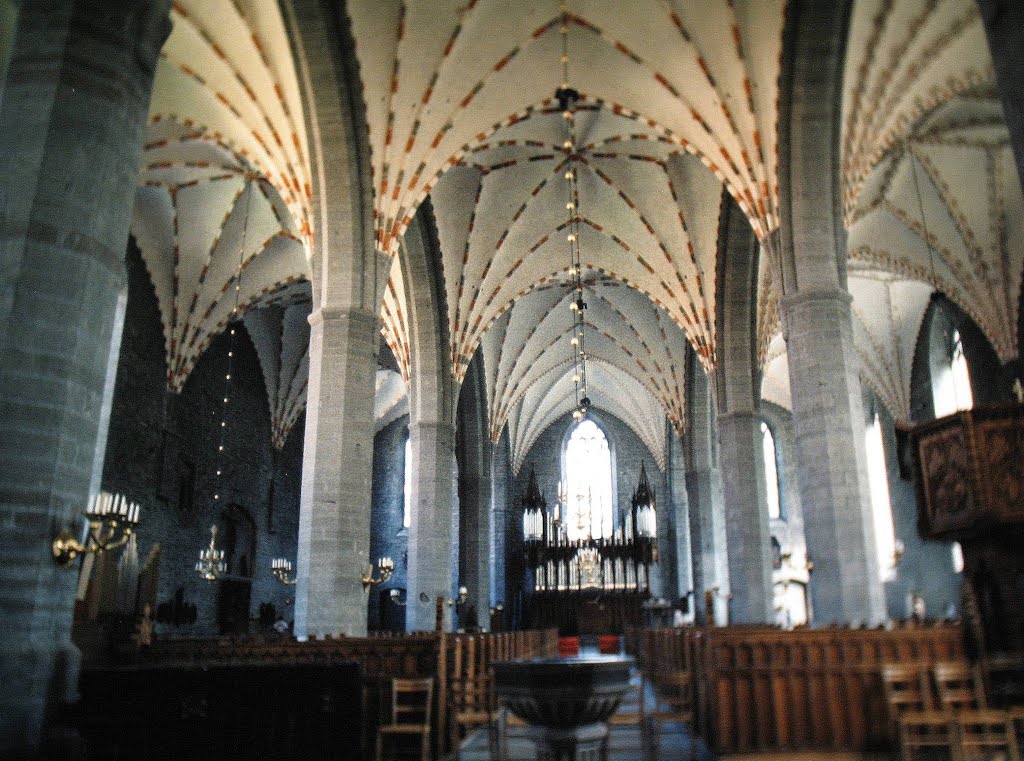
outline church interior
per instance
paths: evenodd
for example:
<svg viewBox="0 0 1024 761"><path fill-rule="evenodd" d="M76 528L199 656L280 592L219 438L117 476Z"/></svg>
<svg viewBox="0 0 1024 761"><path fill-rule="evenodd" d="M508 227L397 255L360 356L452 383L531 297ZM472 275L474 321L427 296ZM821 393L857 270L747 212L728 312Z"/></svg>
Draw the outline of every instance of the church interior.
<svg viewBox="0 0 1024 761"><path fill-rule="evenodd" d="M1007 0L123 0L0 0L0 604L0 759L219 758L683 758L978 758L1019 759L1024 724L1024 5Z"/></svg>

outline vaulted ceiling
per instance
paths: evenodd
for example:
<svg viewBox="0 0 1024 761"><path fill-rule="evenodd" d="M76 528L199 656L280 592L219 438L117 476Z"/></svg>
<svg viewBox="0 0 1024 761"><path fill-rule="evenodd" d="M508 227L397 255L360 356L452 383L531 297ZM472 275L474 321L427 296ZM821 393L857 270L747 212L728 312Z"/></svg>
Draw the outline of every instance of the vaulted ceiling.
<svg viewBox="0 0 1024 761"><path fill-rule="evenodd" d="M783 2L639 2L626 14L618 3L594 2L520 4L514 13L501 1L350 3L371 142L378 247L392 254L421 201L430 193L441 245L452 373L460 381L476 351L483 345L492 435L497 436L507 421L516 452L572 404L569 291L571 281L566 202L573 194L565 172L574 168L583 281L588 290L588 363L605 363L587 378L588 394L653 442L662 438L665 416L681 431L684 392L681 369L687 340L709 372L716 364L715 301L718 223L723 188L733 195L760 237L777 227L776 127ZM384 306L385 336L405 374L410 348L400 269L393 268ZM563 82L563 39L568 62L564 81L580 92L574 144L566 146L566 126L554 92ZM773 304L768 277L764 278L765 302Z"/></svg>
<svg viewBox="0 0 1024 761"><path fill-rule="evenodd" d="M202 352L235 316L252 311L245 323L258 351L266 380L275 446L280 446L305 405L309 304L310 186L305 127L289 44L279 12L273 4L224 0L175 0L172 11L173 29L158 62L131 229L154 284L165 338L168 389L180 392ZM274 305L272 312L256 309Z"/></svg>
<svg viewBox="0 0 1024 761"><path fill-rule="evenodd" d="M977 323L1004 362L1016 358L1024 246L1021 234L1024 203L977 5L969 0L888 0L859 0L853 7L844 86L841 177L844 221L847 228L849 290L853 296L854 335L863 379L899 421L909 419L910 369L924 314L933 291L943 292ZM766 358L764 397L785 399L779 351Z"/></svg>
<svg viewBox="0 0 1024 761"><path fill-rule="evenodd" d="M685 392L682 367L687 342L708 372L720 359L716 326L719 221L724 191L733 197L762 241L779 226L776 142L784 0L636 0L628 8L601 0L534 0L511 6L497 0L350 1L345 5L352 22L370 141L377 247L393 256L420 203L430 194L440 244L451 375L461 381L474 354L482 352L492 437L508 427L515 461L547 426L574 406L566 199L575 200L585 293L589 394L595 404L620 416L662 458L664 421L682 431ZM864 379L899 419L909 414L909 367L929 295L943 291L978 323L1003 360L1015 358L1024 250L1021 195L978 12L973 0L856 0L851 19L843 96L841 185L856 343ZM255 0L175 0L173 32L159 59L132 229L156 289L165 338L169 389L180 391L197 359L238 308L259 352L279 446L304 407L312 235L309 155L300 94L287 34L277 4ZM412 365L409 285L396 256L382 307L382 331L399 370L378 380L381 419L400 413ZM756 331L764 397L789 406L785 345L779 332L778 292L767 257L761 257L756 288ZM581 93L571 145L554 91L566 82Z"/></svg>

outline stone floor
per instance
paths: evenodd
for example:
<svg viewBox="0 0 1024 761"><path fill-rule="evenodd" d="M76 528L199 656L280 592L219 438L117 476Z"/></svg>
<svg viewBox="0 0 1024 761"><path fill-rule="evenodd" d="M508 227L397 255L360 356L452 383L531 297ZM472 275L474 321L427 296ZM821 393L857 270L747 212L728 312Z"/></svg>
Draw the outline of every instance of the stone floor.
<svg viewBox="0 0 1024 761"><path fill-rule="evenodd" d="M886 754L833 753L821 752L737 754L715 757L701 738L694 739L685 725L668 723L663 726L656 748L644 749L639 726L613 726L610 733L609 761L702 761L894 761L896 757ZM496 733L485 728L468 736L457 754L449 755L449 761L532 761L536 758L536 749L525 727L509 728L504 758L498 753ZM645 706L655 705L655 696L650 684L644 683ZM585 642L581 652L596 654L596 643ZM640 673L634 670L633 681L640 684Z"/></svg>
<svg viewBox="0 0 1024 761"><path fill-rule="evenodd" d="M691 757L691 737L684 727L669 725L661 737L656 755L645 756L641 742L639 729L632 727L614 727L611 732L609 761L648 761L652 758L670 760L690 761ZM803 752L799 753L765 753L719 756L716 761L894 761L895 757L885 754ZM470 736L464 744L459 755L459 761L499 761L499 755L489 748L489 739L486 731L482 730ZM536 750L532 742L526 737L524 729L512 729L509 733L506 761L535 761ZM715 757L698 737L697 744L697 761L714 761Z"/></svg>

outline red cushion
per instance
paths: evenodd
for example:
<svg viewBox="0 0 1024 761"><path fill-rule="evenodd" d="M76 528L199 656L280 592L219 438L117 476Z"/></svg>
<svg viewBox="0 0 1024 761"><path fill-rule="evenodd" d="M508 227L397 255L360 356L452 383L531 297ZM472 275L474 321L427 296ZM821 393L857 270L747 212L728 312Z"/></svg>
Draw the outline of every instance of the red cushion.
<svg viewBox="0 0 1024 761"><path fill-rule="evenodd" d="M616 635L600 635L598 639L599 653L604 654L618 654L620 651L620 638Z"/></svg>
<svg viewBox="0 0 1024 761"><path fill-rule="evenodd" d="M559 637L559 655L563 657L574 656L579 654L579 637Z"/></svg>

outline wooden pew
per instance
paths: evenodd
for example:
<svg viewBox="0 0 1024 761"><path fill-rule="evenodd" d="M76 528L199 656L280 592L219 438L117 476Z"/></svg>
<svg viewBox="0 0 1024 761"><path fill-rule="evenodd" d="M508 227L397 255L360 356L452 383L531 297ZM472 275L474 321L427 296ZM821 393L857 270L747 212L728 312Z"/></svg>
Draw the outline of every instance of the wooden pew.
<svg viewBox="0 0 1024 761"><path fill-rule="evenodd" d="M936 626L889 631L834 629L784 631L766 627L740 627L667 629L630 632L627 640L647 676L657 688L658 673L678 668L691 671L695 694L695 724L698 732L719 752L732 753L780 750L869 750L889 745L887 712L880 673L886 663L917 662L929 667L937 661L964 658L962 631L958 626Z"/></svg>
<svg viewBox="0 0 1024 761"><path fill-rule="evenodd" d="M282 759L286 761L331 761L351 758L351 750L358 746L361 721L361 677L356 663L336 663L328 665L223 664L210 667L153 665L125 667L89 667L82 671L80 686L82 697L70 717L85 738L89 759L154 759L211 758Z"/></svg>

